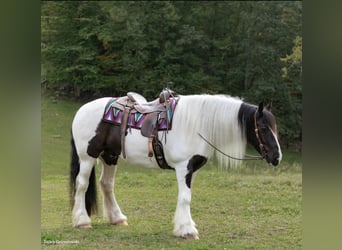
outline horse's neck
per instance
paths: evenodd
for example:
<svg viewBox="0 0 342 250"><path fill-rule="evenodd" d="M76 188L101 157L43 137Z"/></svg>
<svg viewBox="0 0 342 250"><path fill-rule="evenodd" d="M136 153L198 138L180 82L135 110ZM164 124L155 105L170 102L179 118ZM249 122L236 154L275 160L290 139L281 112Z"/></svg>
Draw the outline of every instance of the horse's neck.
<svg viewBox="0 0 342 250"><path fill-rule="evenodd" d="M248 143L252 143L255 137L254 124L254 114L256 110L256 106L254 105L249 104L245 103L242 103L241 106L239 114L240 125L241 124L243 128L243 131L245 131L247 140Z"/></svg>

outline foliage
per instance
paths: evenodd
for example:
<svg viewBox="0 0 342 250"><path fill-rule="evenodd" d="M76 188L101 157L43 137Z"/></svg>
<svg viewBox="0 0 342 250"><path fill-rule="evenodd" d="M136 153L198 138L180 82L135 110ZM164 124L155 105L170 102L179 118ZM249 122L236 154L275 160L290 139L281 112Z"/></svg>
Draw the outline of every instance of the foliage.
<svg viewBox="0 0 342 250"><path fill-rule="evenodd" d="M298 57L295 62L286 56L292 53L294 39L301 39L301 2L247 2L214 1L210 2L176 1L145 1L111 2L73 1L71 2L42 2L42 63L46 87L61 90L68 95L81 97L116 96L124 95L129 89L139 92L149 99L155 98L158 92L171 81L173 90L183 94L206 93L224 93L243 97L247 101L257 104L261 101L272 102L274 112L279 119L278 124L282 142L297 142L301 140L301 79L294 75L296 69L301 68L301 54L295 52ZM284 78L284 68L288 73Z"/></svg>
<svg viewBox="0 0 342 250"><path fill-rule="evenodd" d="M284 65L282 69L282 76L287 96L287 105L292 114L284 114L284 117L288 117L283 122L285 126L282 127L280 132L286 136L287 141L300 140L302 135L300 130L295 129L300 127L302 123L302 117L301 113L302 109L302 84L301 86L302 78L302 39L300 36L296 36L293 42L292 54L288 55L281 59Z"/></svg>

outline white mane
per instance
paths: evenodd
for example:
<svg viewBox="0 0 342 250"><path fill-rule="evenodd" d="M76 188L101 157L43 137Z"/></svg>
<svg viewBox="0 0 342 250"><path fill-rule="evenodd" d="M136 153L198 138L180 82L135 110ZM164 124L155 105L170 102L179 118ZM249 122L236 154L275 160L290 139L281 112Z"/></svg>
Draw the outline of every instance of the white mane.
<svg viewBox="0 0 342 250"><path fill-rule="evenodd" d="M214 154L214 149L198 136L198 132L202 135L215 146L227 154L241 159L245 154L246 142L245 133L239 125L238 118L238 114L242 101L241 99L223 95L205 95L195 95L181 96L174 119L178 120L173 124L183 130L182 136L185 136L188 143L198 149L205 148L205 151L208 157L215 155L218 161L220 167L235 167L239 162L239 161L231 159L223 155L218 152Z"/></svg>

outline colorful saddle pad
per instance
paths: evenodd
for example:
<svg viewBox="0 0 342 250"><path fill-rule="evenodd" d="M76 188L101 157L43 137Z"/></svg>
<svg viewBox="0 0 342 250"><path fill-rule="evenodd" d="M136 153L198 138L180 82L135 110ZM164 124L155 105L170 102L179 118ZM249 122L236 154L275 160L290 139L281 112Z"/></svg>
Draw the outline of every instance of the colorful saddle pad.
<svg viewBox="0 0 342 250"><path fill-rule="evenodd" d="M124 112L120 109L114 106L113 106L119 98L112 98L107 104L104 111L103 120L117 125L121 125L122 117ZM171 97L170 100L170 104L166 112L166 116L160 116L158 120L158 130L171 130L172 126L172 120L174 112L178 99L179 98ZM143 123L145 119L148 114L143 114L138 112L134 112L129 114L128 122L127 127L138 129L141 129ZM162 113L161 111L157 111L157 113Z"/></svg>

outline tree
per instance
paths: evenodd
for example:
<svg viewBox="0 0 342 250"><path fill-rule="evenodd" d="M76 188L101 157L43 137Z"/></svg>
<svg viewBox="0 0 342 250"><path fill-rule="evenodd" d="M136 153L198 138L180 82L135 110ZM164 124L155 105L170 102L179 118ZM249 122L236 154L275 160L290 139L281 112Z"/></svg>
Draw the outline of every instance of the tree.
<svg viewBox="0 0 342 250"><path fill-rule="evenodd" d="M297 35L293 42L292 53L280 59L284 65L282 69L282 77L284 81L286 87L287 107L287 112L284 112L283 116L289 118L284 120L284 125L281 129L282 134L286 136L286 141L287 147L290 142L297 141L301 141L302 131L301 129L302 125L302 83L302 38Z"/></svg>
<svg viewBox="0 0 342 250"><path fill-rule="evenodd" d="M155 98L158 93L169 82L173 82L172 88L182 94L209 93L213 94L222 93L243 97L246 102L257 103L261 101L273 103L273 110L277 117L279 132L284 142L300 141L301 111L301 2L222 2L218 1L206 2L176 1L172 2L144 1L123 1L105 2L74 1L70 2L42 2L42 61L46 74L46 86L53 89L62 89L67 95L91 98L102 96L120 96L131 90L139 92L149 99Z"/></svg>
<svg viewBox="0 0 342 250"><path fill-rule="evenodd" d="M96 2L73 2L66 4L59 2L50 2L46 3L42 2L42 57L43 61L47 66L47 73L46 77L51 85L66 89L68 91L73 90L75 96L80 96L81 91L93 90L95 86L100 85L102 79L97 66L95 58L98 52L98 44L96 38L96 27L105 21L104 16L98 15L100 7Z"/></svg>

